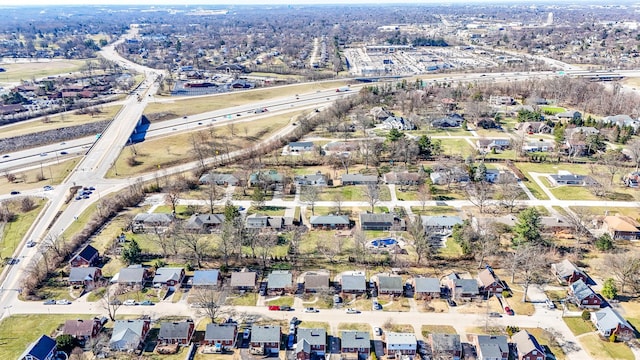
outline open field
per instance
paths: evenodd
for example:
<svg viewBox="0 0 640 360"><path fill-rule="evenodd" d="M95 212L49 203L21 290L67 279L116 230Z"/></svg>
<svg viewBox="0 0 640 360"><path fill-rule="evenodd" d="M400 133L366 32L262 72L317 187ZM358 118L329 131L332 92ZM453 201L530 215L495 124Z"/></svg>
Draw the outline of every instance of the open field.
<svg viewBox="0 0 640 360"><path fill-rule="evenodd" d="M442 153L448 155L460 155L464 157L474 154L476 150L473 147L469 142L464 139L457 138L453 139L440 138L442 150Z"/></svg>
<svg viewBox="0 0 640 360"><path fill-rule="evenodd" d="M193 99L165 101L151 103L145 109L144 114L148 115L156 113L164 113L173 114L177 117L198 114L230 107L243 105L248 103L261 101L290 96L293 97L297 94L330 89L340 87L346 84L343 80L342 81L327 82L286 86L274 88L268 88L237 92L201 97Z"/></svg>
<svg viewBox="0 0 640 360"><path fill-rule="evenodd" d="M174 135L145 141L134 146L128 146L123 149L115 163L114 167L109 170L107 177L127 177L143 173L155 171L162 168L195 160L195 155L192 150L191 140L194 133L181 133ZM292 118L303 112L297 111L287 113L237 125L238 132L234 138L232 151L250 146L268 137L288 124ZM215 127L217 138L225 139L232 135L228 126ZM128 159L133 155L134 151L138 154L136 158L139 164L131 167L128 163Z"/></svg>
<svg viewBox="0 0 640 360"><path fill-rule="evenodd" d="M2 131L0 134L0 139L28 134L67 127L106 120L111 120L122 107L121 105L100 105L101 112L93 116L86 114L77 114L75 112L69 112L64 114L50 115L48 122L39 121L37 120L20 122L13 124L3 126Z"/></svg>
<svg viewBox="0 0 640 360"><path fill-rule="evenodd" d="M1 66L7 71L0 74L0 82L17 82L23 80L33 80L31 79L79 71L83 65L85 65L87 60L53 60L55 61L37 62L13 63L2 63Z"/></svg>
<svg viewBox="0 0 640 360"><path fill-rule="evenodd" d="M581 317L563 317L564 321L575 336L595 331L595 329L592 322L583 320Z"/></svg>
<svg viewBox="0 0 640 360"><path fill-rule="evenodd" d="M56 185L62 182L76 166L80 158L76 157L66 160L60 159L60 163L55 163L55 159L47 159L47 165L33 169L17 172L11 172L17 177L18 181L14 183L9 183L4 175L0 180L0 193L9 193L14 190L19 191L43 187L47 185ZM38 181L38 176L44 177L44 180Z"/></svg>
<svg viewBox="0 0 640 360"><path fill-rule="evenodd" d="M63 324L68 319L90 319L97 315L86 315L88 314L74 315L67 314L61 315L46 315L39 314L35 315L14 315L7 318L0 322L0 338L4 340L0 344L0 353L4 359L17 359L25 349L27 345L34 341L42 334L52 335L57 328Z"/></svg>
<svg viewBox="0 0 640 360"><path fill-rule="evenodd" d="M601 340L597 334L589 334L579 338L579 340L584 349L594 358L601 359L624 360L632 360L635 358L633 354L626 344L618 342L617 343L613 343L603 340Z"/></svg>
<svg viewBox="0 0 640 360"><path fill-rule="evenodd" d="M15 212L17 216L15 220L4 224L4 226L0 226L0 231L2 235L0 242L0 258L11 257L18 245L22 240L40 212L45 203L44 199L38 199L34 198L35 208L28 212L23 213L18 210L19 204L13 202L8 205L9 209ZM4 261L0 266L0 270L4 265Z"/></svg>

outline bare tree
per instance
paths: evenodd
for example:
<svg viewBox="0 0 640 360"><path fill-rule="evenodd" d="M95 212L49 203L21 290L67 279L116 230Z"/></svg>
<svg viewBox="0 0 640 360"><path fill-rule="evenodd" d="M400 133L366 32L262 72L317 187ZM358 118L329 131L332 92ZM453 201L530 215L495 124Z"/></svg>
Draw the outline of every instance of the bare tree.
<svg viewBox="0 0 640 360"><path fill-rule="evenodd" d="M416 217L408 219L407 226L407 230L413 240L413 244L417 255L417 262L421 267L423 259L427 259L432 253L432 248L429 236L433 234L427 234L420 217L416 216Z"/></svg>
<svg viewBox="0 0 640 360"><path fill-rule="evenodd" d="M119 284L115 284L110 287L105 287L103 295L101 299L101 303L102 307L106 310L109 317L111 321L115 321L116 314L122 303L118 297L124 293L123 289Z"/></svg>
<svg viewBox="0 0 640 360"><path fill-rule="evenodd" d="M609 269L618 281L620 285L620 290L621 294L625 291L625 287L635 280L640 277L640 258L637 253L628 252L621 254L615 254L607 255L605 263L608 264Z"/></svg>
<svg viewBox="0 0 640 360"><path fill-rule="evenodd" d="M543 272L546 272L547 264L548 263L546 250L541 245L531 245L527 244L518 246L515 251L520 254L517 257L519 258L518 267L522 281L523 293L522 302L526 302L527 294L529 286L534 283L538 283L543 279L542 276Z"/></svg>
<svg viewBox="0 0 640 360"><path fill-rule="evenodd" d="M33 199L32 198L27 196L28 197L23 197L20 203L20 208L22 212L26 212L30 211L34 209L36 205Z"/></svg>
<svg viewBox="0 0 640 360"><path fill-rule="evenodd" d="M361 230L356 228L353 232L354 246L354 257L358 263L363 263L366 254L366 250L367 238L365 233Z"/></svg>
<svg viewBox="0 0 640 360"><path fill-rule="evenodd" d="M160 247L164 259L168 258L167 257L170 243L167 239L167 228L155 224L151 226L151 232L144 235L146 239L156 244Z"/></svg>
<svg viewBox="0 0 640 360"><path fill-rule="evenodd" d="M206 239L199 235L187 232L184 228L179 228L174 235L178 240L183 247L186 252L187 257L195 261L199 269L202 267L202 259L208 255L210 249L209 244Z"/></svg>
<svg viewBox="0 0 640 360"><path fill-rule="evenodd" d="M338 215L341 215L342 213L342 205L344 201L344 194L343 196L342 192L338 192L333 195L332 199L336 207L337 211L336 211Z"/></svg>
<svg viewBox="0 0 640 360"><path fill-rule="evenodd" d="M513 213L518 201L525 197L525 192L520 186L518 182L513 181L513 179L509 179L502 177L501 175L496 185L498 185L497 193L494 198L499 201L501 205L508 209L510 213Z"/></svg>
<svg viewBox="0 0 640 360"><path fill-rule="evenodd" d="M575 235L576 239L576 245L580 245L581 240L590 236L590 233L588 229L588 226L591 222L593 218L593 214L586 208L575 207L566 212L565 218L568 224L570 224Z"/></svg>
<svg viewBox="0 0 640 360"><path fill-rule="evenodd" d="M417 196L419 202L423 211L425 210L427 202L432 199L431 198L431 193L428 185L424 183L418 187Z"/></svg>
<svg viewBox="0 0 640 360"><path fill-rule="evenodd" d="M465 188L464 187L466 197L471 203L478 207L480 213L484 213L486 209L493 197L493 190L491 184L486 181L482 180L482 181L473 182L469 182Z"/></svg>
<svg viewBox="0 0 640 360"><path fill-rule="evenodd" d="M176 183L168 188L166 193L165 196L165 201L167 205L171 206L173 214L176 214L176 209L178 201L179 201L182 190L182 187Z"/></svg>
<svg viewBox="0 0 640 360"><path fill-rule="evenodd" d="M215 202L220 199L222 191L221 191L220 187L215 184L215 181L211 181L207 186L205 190L206 191L207 199L210 209L210 213L213 213L214 211Z"/></svg>
<svg viewBox="0 0 640 360"><path fill-rule="evenodd" d="M626 149L632 162L634 163L635 167L635 172L638 172L640 165L640 139L636 138L627 143Z"/></svg>
<svg viewBox="0 0 640 360"><path fill-rule="evenodd" d="M211 323L215 323L216 318L219 313L224 302L224 294L221 292L213 289L207 288L202 288L194 291L192 299L194 303L198 304L198 313L202 316L208 317Z"/></svg>
<svg viewBox="0 0 640 360"><path fill-rule="evenodd" d="M373 213L375 208L375 206L380 200L380 187L378 183L374 183L368 183L365 188L365 191L364 195L366 198L371 208L371 212Z"/></svg>
<svg viewBox="0 0 640 360"><path fill-rule="evenodd" d="M263 268L267 268L267 261L272 249L277 243L277 234L270 232L261 232L256 237L256 245L259 251L259 256L261 260Z"/></svg>
<svg viewBox="0 0 640 360"><path fill-rule="evenodd" d="M302 185L301 188L301 192L300 197L301 201L311 207L312 215L315 215L315 202L319 201L322 190L322 188L318 186L308 185Z"/></svg>

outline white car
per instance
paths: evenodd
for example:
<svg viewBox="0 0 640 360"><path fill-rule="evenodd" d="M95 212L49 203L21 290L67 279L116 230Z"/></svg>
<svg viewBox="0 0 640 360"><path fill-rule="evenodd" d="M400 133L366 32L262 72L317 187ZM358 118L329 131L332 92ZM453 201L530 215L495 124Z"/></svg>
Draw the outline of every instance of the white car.
<svg viewBox="0 0 640 360"><path fill-rule="evenodd" d="M346 313L349 314L358 314L361 312L357 310L352 308L348 308L347 310L346 308Z"/></svg>
<svg viewBox="0 0 640 360"><path fill-rule="evenodd" d="M243 338L244 340L248 340L250 336L250 329L248 328L246 328L243 333Z"/></svg>
<svg viewBox="0 0 640 360"><path fill-rule="evenodd" d="M66 299L60 299L62 300L57 300L56 303L58 305L68 305L72 303Z"/></svg>
<svg viewBox="0 0 640 360"><path fill-rule="evenodd" d="M307 308L305 308L304 311L306 313L315 313L319 312L319 310L315 308L311 307Z"/></svg>
<svg viewBox="0 0 640 360"><path fill-rule="evenodd" d="M123 302L123 305L128 306L132 306L137 305L136 301L132 299L128 299Z"/></svg>

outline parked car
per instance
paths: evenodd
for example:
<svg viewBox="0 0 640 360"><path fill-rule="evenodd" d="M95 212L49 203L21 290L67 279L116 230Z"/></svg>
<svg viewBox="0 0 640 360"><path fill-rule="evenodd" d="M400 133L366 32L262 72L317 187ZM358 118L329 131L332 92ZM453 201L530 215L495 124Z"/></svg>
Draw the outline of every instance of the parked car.
<svg viewBox="0 0 640 360"><path fill-rule="evenodd" d="M372 310L382 310L382 307L379 302L374 300L372 304Z"/></svg>
<svg viewBox="0 0 640 360"><path fill-rule="evenodd" d="M122 305L122 301L118 300L119 299L114 299L109 302L109 305Z"/></svg>
<svg viewBox="0 0 640 360"><path fill-rule="evenodd" d="M132 306L137 305L136 301L132 299L128 299L124 301L123 305L128 306Z"/></svg>
<svg viewBox="0 0 640 360"><path fill-rule="evenodd" d="M149 300L145 300L141 302L140 301L139 305L146 306L151 306L155 304L151 301Z"/></svg>
<svg viewBox="0 0 640 360"><path fill-rule="evenodd" d="M489 315L489 317L502 317L502 315L500 313L496 312L490 312Z"/></svg>
<svg viewBox="0 0 640 360"><path fill-rule="evenodd" d="M10 192L11 195L17 195L21 193L18 191L14 191L16 190Z"/></svg>
<svg viewBox="0 0 640 360"><path fill-rule="evenodd" d="M59 155L66 155L69 153L65 151L63 151L59 153L61 154Z"/></svg>
<svg viewBox="0 0 640 360"><path fill-rule="evenodd" d="M43 187L44 191L49 191L53 190L53 187L49 185Z"/></svg>
<svg viewBox="0 0 640 360"><path fill-rule="evenodd" d="M44 305L55 305L56 303L57 302L53 299L48 299L43 302Z"/></svg>
<svg viewBox="0 0 640 360"><path fill-rule="evenodd" d="M456 302L451 299L448 299L447 302L449 306L453 307L457 306Z"/></svg>
<svg viewBox="0 0 640 360"><path fill-rule="evenodd" d="M304 311L306 313L315 313L319 312L319 310L315 308L311 307L307 308L305 308Z"/></svg>
<svg viewBox="0 0 640 360"><path fill-rule="evenodd" d="M504 308L506 314L507 314L511 316L513 316L514 315L514 311L509 307L508 306Z"/></svg>
<svg viewBox="0 0 640 360"><path fill-rule="evenodd" d="M279 309L281 311L292 311L293 309L291 307L287 306L280 306Z"/></svg>
<svg viewBox="0 0 640 360"><path fill-rule="evenodd" d="M555 303L549 299L546 299L545 304L546 302L547 307L550 309L555 309L556 307Z"/></svg>
<svg viewBox="0 0 640 360"><path fill-rule="evenodd" d="M268 310L273 311L278 311L280 310L280 306L276 305L269 305L268 308Z"/></svg>
<svg viewBox="0 0 640 360"><path fill-rule="evenodd" d="M72 303L68 300L66 299L63 299L56 301L56 304L59 305L69 305Z"/></svg>
<svg viewBox="0 0 640 360"><path fill-rule="evenodd" d="M245 328L243 334L243 338L244 340L248 340L250 335L250 331L251 332L250 328Z"/></svg>
<svg viewBox="0 0 640 360"><path fill-rule="evenodd" d="M374 330L375 335L377 336L381 336L383 332L381 328L379 327L375 327Z"/></svg>
<svg viewBox="0 0 640 360"><path fill-rule="evenodd" d="M347 310L346 308L346 313L349 314L359 314L360 312L361 311L352 308L348 308Z"/></svg>
<svg viewBox="0 0 640 360"><path fill-rule="evenodd" d="M30 248L35 246L37 244L32 240L31 240L27 242L26 245L26 246Z"/></svg>
<svg viewBox="0 0 640 360"><path fill-rule="evenodd" d="M290 324L297 324L298 320L298 318L294 316L290 321Z"/></svg>
<svg viewBox="0 0 640 360"><path fill-rule="evenodd" d="M19 261L19 259L15 258L8 258L6 261L7 264L10 265L14 265L18 263Z"/></svg>

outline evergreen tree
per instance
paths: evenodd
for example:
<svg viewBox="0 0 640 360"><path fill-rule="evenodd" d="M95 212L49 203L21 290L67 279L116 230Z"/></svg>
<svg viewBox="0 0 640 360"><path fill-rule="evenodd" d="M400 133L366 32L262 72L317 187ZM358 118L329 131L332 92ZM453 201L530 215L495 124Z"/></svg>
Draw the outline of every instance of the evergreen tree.
<svg viewBox="0 0 640 360"><path fill-rule="evenodd" d="M518 216L518 219L513 229L515 236L513 239L514 244L518 245L527 243L534 245L542 242L541 227L541 216L537 209L533 207L529 207L521 212Z"/></svg>
<svg viewBox="0 0 640 360"><path fill-rule="evenodd" d="M132 239L124 248L122 253L122 257L124 261L128 264L135 264L140 262L141 256L141 249L139 245L135 239Z"/></svg>

